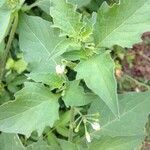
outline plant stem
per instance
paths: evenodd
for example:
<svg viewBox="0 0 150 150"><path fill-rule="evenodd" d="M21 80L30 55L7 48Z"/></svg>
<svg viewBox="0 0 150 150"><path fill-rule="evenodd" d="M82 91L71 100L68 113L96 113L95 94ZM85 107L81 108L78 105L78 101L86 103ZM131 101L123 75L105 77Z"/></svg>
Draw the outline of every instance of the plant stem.
<svg viewBox="0 0 150 150"><path fill-rule="evenodd" d="M150 58L147 56L141 53L139 54L148 61L150 62Z"/></svg>
<svg viewBox="0 0 150 150"><path fill-rule="evenodd" d="M73 138L73 130L74 118L74 114L75 112L74 107L71 107L70 121L69 130L68 141L72 142Z"/></svg>
<svg viewBox="0 0 150 150"><path fill-rule="evenodd" d="M17 28L18 22L18 13L16 13L14 17L14 19L10 33L8 41L5 49L3 58L2 67L1 65L2 68L0 74L0 81L2 81L4 74L6 64L8 55L9 54L9 50L10 50L13 39Z"/></svg>
<svg viewBox="0 0 150 150"><path fill-rule="evenodd" d="M137 80L126 74L124 74L124 77L129 79L136 83L137 85L145 87L149 90L150 90L150 86L147 85L141 82L140 82Z"/></svg>

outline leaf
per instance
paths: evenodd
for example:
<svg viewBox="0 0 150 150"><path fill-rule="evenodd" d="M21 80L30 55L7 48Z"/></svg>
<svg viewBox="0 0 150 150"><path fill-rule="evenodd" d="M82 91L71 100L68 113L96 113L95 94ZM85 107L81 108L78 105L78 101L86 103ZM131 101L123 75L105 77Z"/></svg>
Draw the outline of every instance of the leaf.
<svg viewBox="0 0 150 150"><path fill-rule="evenodd" d="M71 41L65 38L61 37L59 37L59 30L54 30L49 22L42 19L38 17L24 15L20 17L22 18L21 19L19 27L20 37L20 47L24 54L25 61L29 63L30 70L31 72L28 76L32 79L37 82L42 82L46 84L51 84L51 86L55 88L55 87L59 88L61 83L65 81L61 80L60 79L56 82L57 77L56 76L55 70L56 62L59 58L62 53L64 53L67 48L71 43ZM52 79L48 81L49 78Z"/></svg>
<svg viewBox="0 0 150 150"><path fill-rule="evenodd" d="M55 147L55 149L53 150L57 149L57 150L61 149L59 144L58 141L58 140L55 134L51 132L48 132L47 135L47 141L48 145L52 146L50 147Z"/></svg>
<svg viewBox="0 0 150 150"><path fill-rule="evenodd" d="M62 150L77 150L77 148L75 144L71 142L63 140L59 140L59 142L61 146Z"/></svg>
<svg viewBox="0 0 150 150"><path fill-rule="evenodd" d="M8 10L3 8L4 7L0 8L0 44L5 37L7 32L7 31L11 18L11 11Z"/></svg>
<svg viewBox="0 0 150 150"><path fill-rule="evenodd" d="M49 74L41 73L31 73L26 75L29 77L27 78L32 79L37 82L41 82L50 86L52 90L56 88L61 88L61 86L62 86L64 82L64 78L61 76L59 76L55 73L47 73Z"/></svg>
<svg viewBox="0 0 150 150"><path fill-rule="evenodd" d="M27 147L26 150L56 150L56 147L54 146L50 146L45 142L41 140L39 140L39 141ZM58 148L57 146L57 150L60 150L62 149L58 149Z"/></svg>
<svg viewBox="0 0 150 150"><path fill-rule="evenodd" d="M105 53L92 57L89 59L85 61L80 62L76 68L75 69L77 72L77 79L84 79L88 87L94 92L102 99L115 115L118 115L118 103L117 92L117 88L116 81L114 75L114 64L110 56L110 54L106 53Z"/></svg>
<svg viewBox="0 0 150 150"><path fill-rule="evenodd" d="M136 148L134 146L137 144L138 144L140 138L138 137L133 136L129 137L131 136L128 137L124 136L126 137L122 136L124 137L117 137L113 138L109 137L104 137L99 140L96 141L91 144L90 145L88 150L132 150Z"/></svg>
<svg viewBox="0 0 150 150"><path fill-rule="evenodd" d="M124 94L119 96L119 102L120 114L120 118L115 118L106 105L101 101L97 99L92 104L89 113L94 113L99 112L100 116L101 131L91 133L91 135L97 138L99 138L102 136L110 136L114 137L119 136L127 137L131 137L135 136L135 137L139 138L139 143L144 137L144 127L147 120L148 115L150 112L150 92L145 92L141 93L130 93ZM101 118L102 116L102 120Z"/></svg>
<svg viewBox="0 0 150 150"><path fill-rule="evenodd" d="M49 89L38 83L26 82L24 88L15 95L15 101L10 102L0 106L0 131L11 133L18 133L26 135L28 137L30 136L31 132L37 130L37 131L40 136L43 130L46 126L50 126L52 127L54 123L59 117L58 113L59 105L57 99L58 101L58 96L55 95L51 93Z"/></svg>
<svg viewBox="0 0 150 150"><path fill-rule="evenodd" d="M100 8L98 12L97 19L97 23L95 24L94 35L95 43L97 46L104 47L110 47L114 45L114 44L123 46L124 47L128 47L132 46L133 43L139 42L140 38L140 35L144 32L150 30L150 25L149 27L150 21L150 13L149 8L150 4L150 0L139 0L141 1L133 0L120 0L120 5L115 4L113 7L108 6L108 5L105 1L103 4Z"/></svg>
<svg viewBox="0 0 150 150"><path fill-rule="evenodd" d="M92 103L93 98L93 94L87 93L85 93L83 88L80 86L79 85L79 81L72 81L69 86L67 90L66 88L65 95L63 98L64 101L67 107L70 106L83 106L89 104L91 101Z"/></svg>
<svg viewBox="0 0 150 150"><path fill-rule="evenodd" d="M25 149L21 142L19 138L16 134L11 134L4 133L0 134L0 149L3 150L25 150Z"/></svg>
<svg viewBox="0 0 150 150"><path fill-rule="evenodd" d="M56 64L55 63L55 58L59 56L63 53L64 53L68 45L68 42L70 41L66 41L66 38L59 37L59 31L57 30L55 30L50 27L52 25L47 21L46 21L39 17L36 17L24 15L20 17L21 19L19 27L20 39L20 46L22 51L23 51L25 59L29 64L31 68L32 72L36 73L43 72L49 73L53 70L54 72Z"/></svg>
<svg viewBox="0 0 150 150"><path fill-rule="evenodd" d="M56 126L56 131L61 135L68 138L69 133L69 129L67 127L59 126L57 128Z"/></svg>
<svg viewBox="0 0 150 150"><path fill-rule="evenodd" d="M68 35L69 37L73 37L77 39L80 38L80 34L81 30L83 27L83 23L81 21L81 15L75 11L76 9L76 7L66 2L66 0L56 0L52 2L52 6L50 12L50 13L53 18L54 25L53 26L61 29L63 33L61 34L64 35Z"/></svg>

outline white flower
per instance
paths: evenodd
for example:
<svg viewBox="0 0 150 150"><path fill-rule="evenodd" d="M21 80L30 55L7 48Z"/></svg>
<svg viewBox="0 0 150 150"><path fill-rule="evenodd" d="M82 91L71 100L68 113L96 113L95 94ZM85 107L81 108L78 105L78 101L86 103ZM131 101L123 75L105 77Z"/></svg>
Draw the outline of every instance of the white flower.
<svg viewBox="0 0 150 150"><path fill-rule="evenodd" d="M92 128L97 131L100 130L100 124L96 122L95 122L91 124Z"/></svg>
<svg viewBox="0 0 150 150"><path fill-rule="evenodd" d="M85 134L87 142L91 142L91 138L89 133L87 131Z"/></svg>
<svg viewBox="0 0 150 150"><path fill-rule="evenodd" d="M62 75L63 74L65 70L65 66L63 65L57 65L55 69L56 69L56 73L60 75Z"/></svg>

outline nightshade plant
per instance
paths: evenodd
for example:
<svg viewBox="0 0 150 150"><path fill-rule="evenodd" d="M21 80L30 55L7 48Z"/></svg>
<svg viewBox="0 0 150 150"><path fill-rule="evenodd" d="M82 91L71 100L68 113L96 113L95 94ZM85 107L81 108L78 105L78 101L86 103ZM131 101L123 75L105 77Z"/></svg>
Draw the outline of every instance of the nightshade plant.
<svg viewBox="0 0 150 150"><path fill-rule="evenodd" d="M0 149L29 150L35 150L39 149L44 150L126 150L140 149L143 140L145 135L144 129L150 110L150 92L117 94L117 84L114 73L115 65L111 57L111 50L113 45L119 45L123 47L130 47L135 43L140 41L140 37L143 32L150 30L150 0L121 0L113 4L104 1L97 12L86 13L80 8L88 4L90 0L38 0L30 5L24 0L0 0L0 76L1 80L0 87ZM44 11L45 16L39 14Z"/></svg>

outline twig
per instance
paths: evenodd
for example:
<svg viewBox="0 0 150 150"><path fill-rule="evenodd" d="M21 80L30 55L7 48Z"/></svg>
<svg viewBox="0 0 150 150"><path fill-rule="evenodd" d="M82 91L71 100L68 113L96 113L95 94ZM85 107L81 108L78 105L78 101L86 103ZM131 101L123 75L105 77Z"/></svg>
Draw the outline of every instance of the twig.
<svg viewBox="0 0 150 150"><path fill-rule="evenodd" d="M2 69L0 73L0 80L2 81L4 74L6 64L8 55L9 54L9 50L10 50L13 39L18 25L18 14L17 12L14 18L14 22L13 22L9 37L7 44L5 49L3 59L2 64L1 68L2 66Z"/></svg>
<svg viewBox="0 0 150 150"><path fill-rule="evenodd" d="M71 107L70 121L69 130L68 141L70 141L70 143L73 139L73 130L74 118L74 114L75 112L74 107Z"/></svg>
<svg viewBox="0 0 150 150"><path fill-rule="evenodd" d="M141 56L150 62L150 58L147 56L141 53L139 53Z"/></svg>
<svg viewBox="0 0 150 150"><path fill-rule="evenodd" d="M149 90L150 90L150 86L147 85L141 82L140 82L137 80L126 74L124 74L124 78L125 77L131 80L137 84L137 85L145 87Z"/></svg>

